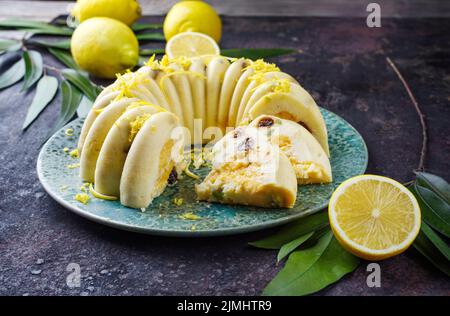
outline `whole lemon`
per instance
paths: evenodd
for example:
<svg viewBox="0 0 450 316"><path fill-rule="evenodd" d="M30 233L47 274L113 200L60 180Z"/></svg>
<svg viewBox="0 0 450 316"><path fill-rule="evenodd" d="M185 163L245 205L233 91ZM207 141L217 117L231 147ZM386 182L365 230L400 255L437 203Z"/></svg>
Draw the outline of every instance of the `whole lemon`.
<svg viewBox="0 0 450 316"><path fill-rule="evenodd" d="M128 26L120 21L104 17L97 17L86 20L77 27L72 36L71 43L71 52L77 64L83 69L96 76L103 78L115 78L116 74L133 67L138 63L139 55L139 45L136 36Z"/></svg>
<svg viewBox="0 0 450 316"><path fill-rule="evenodd" d="M200 1L181 1L173 6L168 13L164 21L163 30L164 28L164 34L167 41L172 37L177 34L188 31L204 33L212 37L217 42L219 42L221 37L221 32L222 26L220 18L214 9L207 3Z"/></svg>
<svg viewBox="0 0 450 316"><path fill-rule="evenodd" d="M71 13L80 23L92 17L109 17L123 22L128 25L132 25L141 15L141 9L139 3L135 0L78 0Z"/></svg>

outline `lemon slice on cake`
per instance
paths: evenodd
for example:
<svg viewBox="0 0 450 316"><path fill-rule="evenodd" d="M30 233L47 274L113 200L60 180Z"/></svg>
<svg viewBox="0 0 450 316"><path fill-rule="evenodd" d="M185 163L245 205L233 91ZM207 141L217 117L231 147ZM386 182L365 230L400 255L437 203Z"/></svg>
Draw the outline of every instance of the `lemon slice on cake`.
<svg viewBox="0 0 450 316"><path fill-rule="evenodd" d="M166 47L166 53L170 59L179 57L183 56L187 57L191 57L216 55L220 55L220 49L217 43L209 36L202 33L194 32L184 32L174 36L167 42Z"/></svg>
<svg viewBox="0 0 450 316"><path fill-rule="evenodd" d="M342 246L352 253L367 260L382 260L398 254L406 250L413 242L420 230L421 214L417 201L410 191L401 184L394 180L385 177L373 175L361 175L347 180L338 187L331 197L329 205L329 214L330 224L335 236Z"/></svg>

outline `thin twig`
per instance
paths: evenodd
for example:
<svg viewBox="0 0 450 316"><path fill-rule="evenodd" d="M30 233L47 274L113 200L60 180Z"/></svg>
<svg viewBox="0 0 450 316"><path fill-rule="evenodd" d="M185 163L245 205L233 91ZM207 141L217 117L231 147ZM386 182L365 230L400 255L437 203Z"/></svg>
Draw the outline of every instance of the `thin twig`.
<svg viewBox="0 0 450 316"><path fill-rule="evenodd" d="M419 163L417 169L414 171L424 171L424 165L426 156L428 139L427 128L425 116L422 112L417 101L414 96L408 84L405 80L400 72L392 60L388 57L385 58L387 62L394 71L402 83L410 98L412 102L419 117L422 129L422 146L421 150Z"/></svg>

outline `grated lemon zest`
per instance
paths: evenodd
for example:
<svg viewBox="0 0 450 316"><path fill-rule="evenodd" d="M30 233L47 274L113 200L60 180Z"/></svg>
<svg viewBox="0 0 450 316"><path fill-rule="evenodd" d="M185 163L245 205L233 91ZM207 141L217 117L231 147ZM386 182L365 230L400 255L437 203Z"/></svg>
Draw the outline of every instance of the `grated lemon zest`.
<svg viewBox="0 0 450 316"><path fill-rule="evenodd" d="M201 218L201 217L191 212L186 212L188 213L185 213L179 216L180 219L191 220L200 220Z"/></svg>
<svg viewBox="0 0 450 316"><path fill-rule="evenodd" d="M137 134L140 130L144 124L151 116L151 114L147 114L149 113L138 116L137 116L135 120L130 122L130 126L131 128L129 136L129 141L132 142Z"/></svg>
<svg viewBox="0 0 450 316"><path fill-rule="evenodd" d="M118 91L119 93L113 101L117 101L125 97L129 97L130 98L134 97L132 89L138 88L139 85L147 83L150 79L146 78L144 73L134 72L127 70L126 74L127 76L120 74L116 74L117 79L112 91Z"/></svg>
<svg viewBox="0 0 450 316"><path fill-rule="evenodd" d="M173 202L175 205L180 206L182 205L184 200L182 199L184 198L174 198Z"/></svg>
<svg viewBox="0 0 450 316"><path fill-rule="evenodd" d="M63 148L63 151L67 153L68 151L69 153L69 149L70 148L67 147Z"/></svg>
<svg viewBox="0 0 450 316"><path fill-rule="evenodd" d="M79 193L75 195L74 199L84 204L85 205L87 204L90 199L90 197L85 193Z"/></svg>
<svg viewBox="0 0 450 316"><path fill-rule="evenodd" d="M183 68L184 69L188 69L192 63L190 58L189 58L185 56L180 56L175 58L169 59L168 60L169 63L173 63L177 64Z"/></svg>
<svg viewBox="0 0 450 316"><path fill-rule="evenodd" d="M67 165L67 168L72 169L74 169L80 167L80 163L73 163L75 164L71 164Z"/></svg>
<svg viewBox="0 0 450 316"><path fill-rule="evenodd" d="M291 82L287 79L276 79L275 81L275 85L272 89L273 92L280 93L289 93L291 90Z"/></svg>
<svg viewBox="0 0 450 316"><path fill-rule="evenodd" d="M70 151L69 155L73 158L79 158L79 153L78 148L73 149L72 151Z"/></svg>
<svg viewBox="0 0 450 316"><path fill-rule="evenodd" d="M257 86L252 89L251 91L253 92L257 89L259 88L258 84L265 83L270 83L272 84L271 89L272 92L281 93L289 93L291 90L291 83L288 78L287 80L286 78L282 79L278 78L274 78L269 80L265 79L263 73L261 78L254 80L257 82Z"/></svg>
<svg viewBox="0 0 450 316"><path fill-rule="evenodd" d="M267 72L280 71L279 67L278 67L273 63L268 63L266 62L262 59L258 59L258 60L251 62L250 65L242 69L244 71L248 69L253 69L256 73L261 72Z"/></svg>

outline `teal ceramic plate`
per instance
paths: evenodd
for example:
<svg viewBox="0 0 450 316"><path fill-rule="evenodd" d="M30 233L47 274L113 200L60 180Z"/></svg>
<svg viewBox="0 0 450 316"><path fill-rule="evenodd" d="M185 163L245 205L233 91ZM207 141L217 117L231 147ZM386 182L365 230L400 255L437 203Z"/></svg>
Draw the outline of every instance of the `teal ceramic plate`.
<svg viewBox="0 0 450 316"><path fill-rule="evenodd" d="M222 205L196 201L194 188L195 180L186 176L173 187L168 187L161 196L155 199L145 212L125 207L117 201L107 201L91 197L90 201L85 205L75 200L74 196L81 191L82 182L78 175L80 169L67 167L77 163L78 159L71 158L64 148L72 149L76 147L77 140L82 124L82 119L75 120L54 135L43 147L38 158L37 165L38 176L45 190L58 202L70 210L93 221L121 229L143 233L173 236L206 236L234 234L258 230L282 224L309 215L326 207L334 188L346 179L365 172L368 160L368 152L362 136L346 121L332 112L322 109L328 130L332 169L334 180L332 184L300 186L295 207L291 209L265 209L254 207ZM183 219L183 213L192 212L201 218L197 220ZM208 172L207 168L195 171L203 178ZM74 130L73 136L66 136L65 131L68 127ZM179 206L174 203L174 198L183 198L183 203Z"/></svg>

